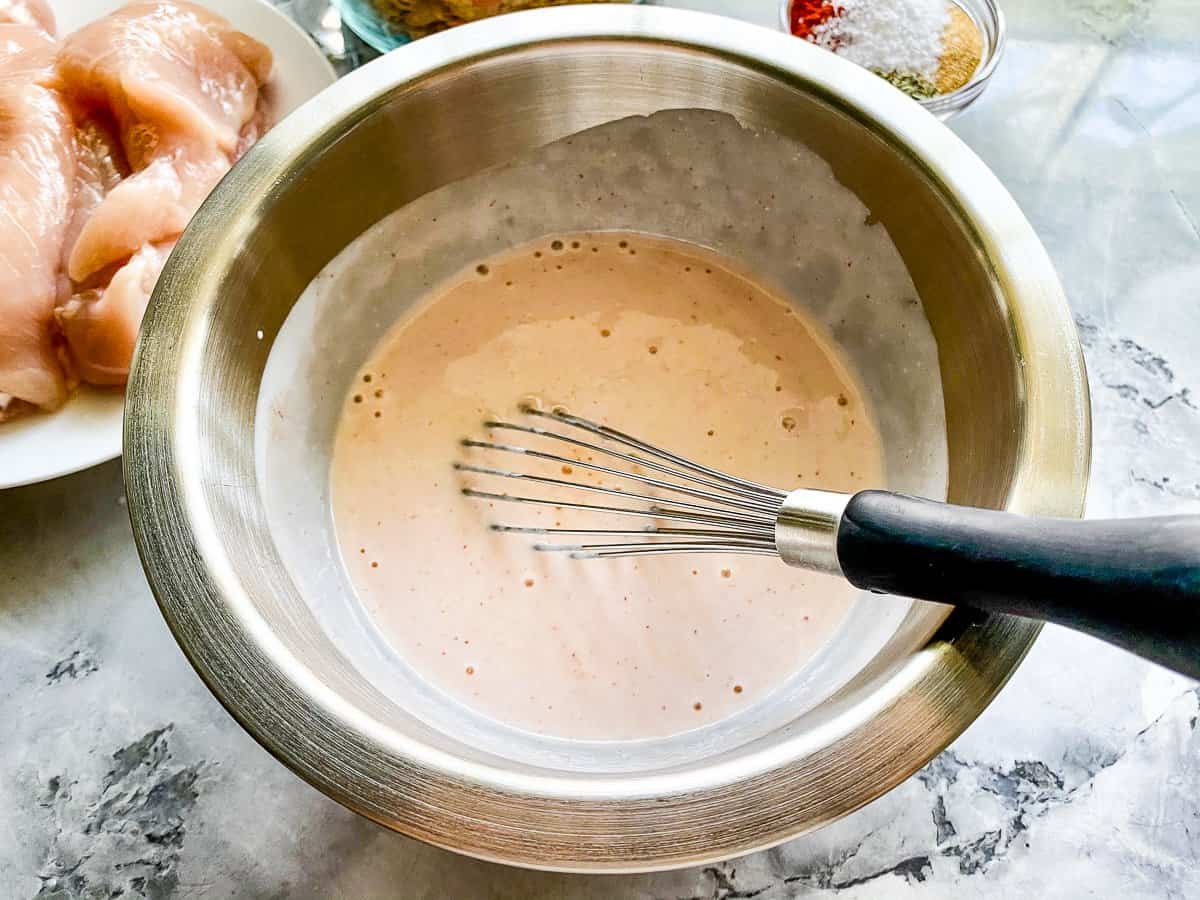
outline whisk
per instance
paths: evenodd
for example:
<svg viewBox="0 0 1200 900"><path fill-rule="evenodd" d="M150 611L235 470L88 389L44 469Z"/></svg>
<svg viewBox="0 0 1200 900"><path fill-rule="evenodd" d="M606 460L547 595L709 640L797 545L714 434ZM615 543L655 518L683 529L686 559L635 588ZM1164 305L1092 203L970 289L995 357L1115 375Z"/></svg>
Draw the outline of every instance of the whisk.
<svg viewBox="0 0 1200 900"><path fill-rule="evenodd" d="M1081 521L956 506L875 489L849 494L806 488L787 491L724 473L612 428L557 409L550 411L521 406L529 422L484 421L493 439L464 438L463 446L497 457L510 456L558 464L564 474L584 470L626 484L627 488L461 461L454 464L461 473L551 489L556 496L530 496L464 486L464 495L486 501L539 506L645 524L620 528L535 527L493 523L493 531L537 537L534 549L587 560L692 553L775 555L789 565L843 577L860 589L1054 622L1095 636L1193 677L1200 677L1200 515ZM521 444L501 442L500 434L524 436ZM591 455L588 461L563 454L571 448Z"/></svg>

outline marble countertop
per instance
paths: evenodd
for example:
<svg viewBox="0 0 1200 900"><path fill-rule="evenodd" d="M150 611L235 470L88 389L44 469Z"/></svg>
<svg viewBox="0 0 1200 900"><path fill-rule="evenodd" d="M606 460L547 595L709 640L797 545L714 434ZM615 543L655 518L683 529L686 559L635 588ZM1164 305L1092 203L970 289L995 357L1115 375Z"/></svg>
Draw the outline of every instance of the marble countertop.
<svg viewBox="0 0 1200 900"><path fill-rule="evenodd" d="M770 851L710 867L654 875L583 877L525 872L461 858L385 831L335 804L285 770L236 725L201 684L170 636L143 579L124 508L120 467L115 462L59 481L0 493L0 897L282 897L712 898L893 897L1183 898L1200 896L1200 693L1194 684L1085 637L1049 627L999 698L953 746L900 788L827 829ZM1200 511L1200 106L1200 21L1193 0L1006 0L1011 43L989 93L952 127L992 166L1029 215L1058 267L1077 319L1089 366L1095 418L1095 453L1089 515ZM774 2L681 4L774 22Z"/></svg>

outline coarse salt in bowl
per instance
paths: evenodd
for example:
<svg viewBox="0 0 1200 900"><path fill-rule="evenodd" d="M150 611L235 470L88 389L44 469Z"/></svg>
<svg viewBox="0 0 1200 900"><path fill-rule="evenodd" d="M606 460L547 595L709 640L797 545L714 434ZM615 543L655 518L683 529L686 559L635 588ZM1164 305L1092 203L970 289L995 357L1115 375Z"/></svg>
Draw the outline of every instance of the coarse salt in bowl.
<svg viewBox="0 0 1200 900"><path fill-rule="evenodd" d="M965 14L978 31L981 44L980 59L973 73L965 83L949 91L929 97L913 99L944 122L961 113L981 95L987 86L1003 53L1005 43L1006 25L1003 13L995 0L946 0L947 5ZM830 50L861 65L865 64L865 60L855 58L856 54L842 47L833 46L838 40L827 23L817 28L824 38L811 42ZM894 5L898 13L904 13L904 7L911 5L911 0L871 0L871 19L880 20L886 17L887 6ZM792 16L795 0L783 0L780 6L779 25L784 32L792 34ZM893 39L883 46L885 60L900 51ZM838 5L830 2L830 9Z"/></svg>

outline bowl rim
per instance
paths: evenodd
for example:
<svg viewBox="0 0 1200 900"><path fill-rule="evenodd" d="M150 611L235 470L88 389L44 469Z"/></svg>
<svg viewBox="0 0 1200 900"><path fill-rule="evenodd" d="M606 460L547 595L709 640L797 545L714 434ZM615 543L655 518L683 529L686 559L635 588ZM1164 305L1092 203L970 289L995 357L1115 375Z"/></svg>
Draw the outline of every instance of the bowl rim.
<svg viewBox="0 0 1200 900"><path fill-rule="evenodd" d="M564 871L646 871L693 865L767 848L846 814L894 787L939 752L983 711L1032 644L1039 626L998 616L968 620L956 612L929 645L917 652L846 719L735 761L684 773L596 777L530 774L465 760L396 733L347 703L293 657L259 616L226 566L204 504L195 452L199 435L189 424L196 385L194 335L205 331L204 312L187 298L202 289L197 273L213 258L225 258L254 224L255 198L284 182L306 148L375 106L397 87L464 63L542 43L621 40L697 49L807 84L873 124L924 166L975 229L1013 311L1012 326L1028 379L1025 434L1007 509L1076 517L1082 510L1090 458L1090 409L1082 355L1070 312L1049 258L1012 198L982 161L935 118L875 76L840 58L765 28L697 12L654 7L578 6L536 10L485 20L413 43L352 73L275 127L221 183L189 228L158 284L139 339L127 400L125 477L130 517L146 576L176 640L213 693L262 745L311 784L352 809L411 836L487 860ZM748 785L785 779L796 796L805 794L796 784L821 764L818 755L862 732L866 724L898 724L914 689L940 680L954 688L933 728L895 752L889 768L855 780L854 789L830 801L833 811L768 822L700 823L691 843L640 844L624 857L595 845L595 815L624 817L608 828L645 828L664 800L693 810L730 802L754 809ZM466 834L461 813L406 806L402 788L416 794L424 783L456 792L481 816L505 817L509 810L546 812L558 829L578 827L578 849L483 825ZM399 787L356 784L334 765L313 731L383 752ZM258 694L267 689L297 701L265 709Z"/></svg>

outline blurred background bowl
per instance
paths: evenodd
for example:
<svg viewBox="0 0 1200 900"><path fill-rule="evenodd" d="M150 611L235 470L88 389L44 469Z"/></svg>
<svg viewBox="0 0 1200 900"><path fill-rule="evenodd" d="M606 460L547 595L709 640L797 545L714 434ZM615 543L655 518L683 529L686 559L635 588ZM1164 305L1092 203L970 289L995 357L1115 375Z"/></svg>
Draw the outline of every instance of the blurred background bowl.
<svg viewBox="0 0 1200 900"><path fill-rule="evenodd" d="M953 91L930 98L916 101L940 119L946 121L963 112L980 97L987 87L1002 57L1006 39L1006 19L996 0L948 0L965 12L979 30L982 40L981 60L971 79L965 84ZM791 12L794 0L784 0L780 5L779 27L786 33L791 34Z"/></svg>
<svg viewBox="0 0 1200 900"><path fill-rule="evenodd" d="M803 709L778 704L771 728L725 730L717 743L706 729L649 741L584 743L545 738L417 705L432 692L390 690L374 679L357 651L323 625L323 609L353 597L310 588L284 557L281 540L297 541L335 574L339 565L328 505L329 423L282 418L260 405L268 359L293 308L317 272L379 219L432 190L594 125L667 109L710 108L808 145L887 229L910 272L938 346L945 398L952 502L1063 516L1081 513L1090 455L1089 399L1075 326L1047 254L1012 199L985 165L953 134L876 76L801 41L727 19L671 9L579 6L498 17L416 42L349 75L275 128L222 182L185 234L160 281L143 327L130 385L126 423L126 486L131 519L146 573L172 631L200 675L236 718L277 757L326 794L391 829L478 857L540 868L597 871L661 869L740 855L819 827L869 802L917 771L979 715L1019 663L1039 630L1028 622L913 603L873 657ZM338 397L389 322L378 322L330 368L322 390ZM264 498L273 479L313 501L313 513L278 529ZM299 435L309 457L298 470L261 464L273 441Z"/></svg>
<svg viewBox="0 0 1200 900"><path fill-rule="evenodd" d="M414 32L405 26L401 16L397 12L387 13L388 9L396 10L402 7L422 6L405 0L333 0L345 24L370 47L381 53L388 52L428 33L424 28ZM509 12L555 5L564 5L583 2L639 4L647 0L524 0L513 0L507 3ZM427 7L434 4L423 4Z"/></svg>

